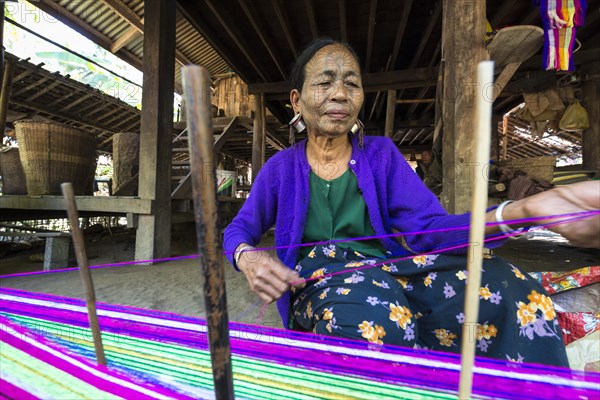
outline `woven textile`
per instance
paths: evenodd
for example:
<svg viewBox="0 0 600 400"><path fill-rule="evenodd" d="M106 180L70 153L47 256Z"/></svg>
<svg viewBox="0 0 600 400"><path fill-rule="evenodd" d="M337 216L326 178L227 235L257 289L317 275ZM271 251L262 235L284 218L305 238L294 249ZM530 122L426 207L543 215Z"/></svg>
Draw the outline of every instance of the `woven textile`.
<svg viewBox="0 0 600 400"><path fill-rule="evenodd" d="M0 292L0 306L2 337L0 352L2 391L6 397L29 398L61 397L53 394L65 386L78 390L82 398L155 398L212 398L212 375L205 322L200 319L162 312L98 303L98 313L108 365L104 367L93 366L94 354L84 300L79 300L2 288ZM457 355L384 346L249 325L230 323L235 394L237 398L266 399L369 399L455 398L458 385L460 363ZM474 371L474 398L597 398L599 374L582 374L562 369L478 359ZM37 363L26 373L9 359L25 360ZM69 364L62 363L65 357L75 360ZM137 391L143 395L133 395L124 389Z"/></svg>

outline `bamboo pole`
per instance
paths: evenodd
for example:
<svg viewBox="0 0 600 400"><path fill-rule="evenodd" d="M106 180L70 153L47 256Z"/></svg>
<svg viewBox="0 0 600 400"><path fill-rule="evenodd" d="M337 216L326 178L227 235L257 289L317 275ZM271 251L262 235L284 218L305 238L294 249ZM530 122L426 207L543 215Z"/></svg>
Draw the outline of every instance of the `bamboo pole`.
<svg viewBox="0 0 600 400"><path fill-rule="evenodd" d="M477 73L477 88L474 128L476 133L475 154L474 161L478 172L475 176L471 209L471 215L468 256L468 278L465 297L465 316L462 334L461 367L459 391L459 399L469 399L472 391L473 366L475 355L475 337L478 327L479 297L483 251L488 182L483 173L490 158L492 102L492 96L485 91L492 87L493 81L494 64L490 61L485 61L478 64Z"/></svg>
<svg viewBox="0 0 600 400"><path fill-rule="evenodd" d="M79 217L75 201L74 193L72 184L70 182L61 184L61 189L65 200L68 217L71 225L71 233L79 269L80 275L84 288L88 313L88 317L93 338L97 363L101 365L106 365L106 360L103 347L101 333L97 315L96 306L95 293L92 278L88 266L88 262L83 234L79 226Z"/></svg>
<svg viewBox="0 0 600 400"><path fill-rule="evenodd" d="M234 399L232 371L224 274L221 255L222 245L217 223L217 202L215 169L213 149L213 133L212 129L210 77L206 69L193 65L182 68L183 89L187 110L187 126L189 138L189 148L192 174L191 175L197 238L200 262L203 271L206 315L213 373L215 395L217 399Z"/></svg>

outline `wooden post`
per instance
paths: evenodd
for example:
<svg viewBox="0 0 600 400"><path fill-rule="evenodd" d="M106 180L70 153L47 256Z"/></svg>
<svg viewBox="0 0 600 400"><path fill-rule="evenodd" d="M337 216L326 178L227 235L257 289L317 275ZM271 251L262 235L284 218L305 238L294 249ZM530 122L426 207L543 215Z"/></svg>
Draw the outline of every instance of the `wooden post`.
<svg viewBox="0 0 600 400"><path fill-rule="evenodd" d="M582 67L584 78L582 85L582 104L586 109L588 113L589 123L589 128L583 131L582 136L582 147L583 165L584 169L596 171L596 177L600 177L600 97L599 93L600 89L600 73L598 72L600 67L600 62L593 62Z"/></svg>
<svg viewBox="0 0 600 400"><path fill-rule="evenodd" d="M140 143L139 178L139 196L143 199L155 200L152 214L139 216L136 238L136 260L146 260L170 256L171 228L171 171L172 149L174 81L175 47L175 7L170 0L145 0L145 12L143 62L143 86Z"/></svg>
<svg viewBox="0 0 600 400"><path fill-rule="evenodd" d="M474 124L472 129L478 133L474 146L474 156L475 168L471 206L471 216L467 265L468 269L468 276L464 304L464 321L462 330L461 351L461 367L459 393L459 399L470 399L472 390L473 367L475 355L476 343L475 339L478 327L478 320L482 264L486 215L486 209L488 197L488 180L483 174L490 157L492 102L490 98L486 98L485 92L477 91ZM493 62L483 62L478 65L476 82L482 87L492 87L494 70Z"/></svg>
<svg viewBox="0 0 600 400"><path fill-rule="evenodd" d="M4 0L0 0L0 5L2 9L2 12L0 16L0 71L4 71L4 38L3 34L4 28ZM3 86L3 78L1 73L0 75L0 88L4 87ZM3 130L0 136L0 143L3 136Z"/></svg>
<svg viewBox="0 0 600 400"><path fill-rule="evenodd" d="M443 7L442 42L444 65L442 114L443 122L443 190L441 202L450 213L462 213L468 211L469 200L472 194L473 172L473 155L475 139L479 133L473 131L473 114L475 94L476 90L483 90L487 88L477 88L474 80L477 64L487 57L484 44L486 0L444 0ZM486 91L491 100L494 88Z"/></svg>
<svg viewBox="0 0 600 400"><path fill-rule="evenodd" d="M385 136L391 138L394 134L395 111L396 105L396 90L388 90L387 95L387 106L386 110L385 131Z"/></svg>
<svg viewBox="0 0 600 400"><path fill-rule="evenodd" d="M213 147L214 138L212 128L210 79L208 71L198 66L187 66L182 71L184 94L188 108L187 121L195 218L199 257L203 272L206 316L212 365L215 395L215 399L233 399L234 397L225 285L225 275L222 260L221 236L218 227L218 221L215 166Z"/></svg>
<svg viewBox="0 0 600 400"><path fill-rule="evenodd" d="M263 165L264 161L265 146L264 121L264 94L261 93L254 96L255 102L255 109L253 129L253 139L252 162L252 183L255 179Z"/></svg>
<svg viewBox="0 0 600 400"><path fill-rule="evenodd" d="M8 108L10 101L10 97L12 88L12 84L14 72L14 68L15 64L14 60L8 60L5 64L1 89L0 98L0 145L3 139L6 125L6 121L8 112Z"/></svg>
<svg viewBox="0 0 600 400"><path fill-rule="evenodd" d="M503 117L500 115L493 115L492 118L491 144L490 156L490 160L499 161L500 143L499 132L500 124L503 120Z"/></svg>
<svg viewBox="0 0 600 400"><path fill-rule="evenodd" d="M61 184L61 189L65 200L67 213L71 226L72 237L77 260L86 298L86 303L88 314L88 318L93 338L97 363L101 365L106 365L106 360L103 347L101 333L96 310L96 305L95 292L86 254L84 237L79 225L79 216L76 206L73 188L71 182Z"/></svg>

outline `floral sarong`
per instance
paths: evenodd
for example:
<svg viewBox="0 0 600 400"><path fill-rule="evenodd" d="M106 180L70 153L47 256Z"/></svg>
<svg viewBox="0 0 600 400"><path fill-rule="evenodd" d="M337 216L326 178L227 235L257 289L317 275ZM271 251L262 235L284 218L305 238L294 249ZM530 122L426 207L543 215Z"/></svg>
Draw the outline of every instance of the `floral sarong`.
<svg viewBox="0 0 600 400"><path fill-rule="evenodd" d="M460 352L462 332L465 287L468 279L466 255L420 255L407 260L392 262L371 257L352 250L331 244L317 246L295 267L303 278L320 278L309 281L304 289L292 291L292 315L296 328L320 334L365 340L379 344L389 344L454 352ZM542 287L535 279L520 271L517 267L498 257L488 256L484 259L480 295L479 323L472 327L471 336L476 342L476 355L518 362L526 362L562 366L568 366L561 330L551 301ZM381 264L375 267L365 268L369 264Z"/></svg>

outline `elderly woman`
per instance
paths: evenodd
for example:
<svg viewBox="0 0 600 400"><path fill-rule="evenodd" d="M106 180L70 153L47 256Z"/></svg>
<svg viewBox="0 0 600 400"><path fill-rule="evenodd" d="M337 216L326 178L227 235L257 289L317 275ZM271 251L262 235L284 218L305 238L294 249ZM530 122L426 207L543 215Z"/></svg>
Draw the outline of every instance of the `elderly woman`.
<svg viewBox="0 0 600 400"><path fill-rule="evenodd" d="M273 156L261 170L243 207L225 231L224 246L234 267L244 273L252 290L266 303L276 301L285 327L379 343L458 352L464 317L462 313L467 276L465 255L455 254L417 255L468 243L468 230L450 230L446 228L469 226L469 215L449 215L411 169L390 138L364 137L357 117L364 100L359 63L355 52L346 44L321 38L310 44L300 56L291 76L291 105L306 126L308 138ZM486 256L481 286L479 324L472 328L479 355L509 360L568 366L560 328L551 302L540 285L513 265L493 256ZM597 208L599 189L597 185L550 192L505 205L488 213L488 222L587 210ZM580 222L562 228L568 237L588 245L598 239L597 220L593 223ZM275 224L276 255L263 251L252 251L266 231ZM389 238L356 240L365 237L390 234L394 232L433 231L404 236L400 242ZM385 261L409 252L414 256L399 262ZM499 227L487 227L486 234L499 233ZM303 278L309 278L304 285L291 286ZM318 241L326 244L301 246ZM380 264L370 269L366 264Z"/></svg>

